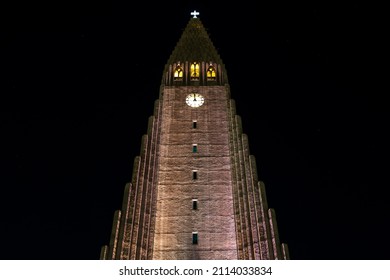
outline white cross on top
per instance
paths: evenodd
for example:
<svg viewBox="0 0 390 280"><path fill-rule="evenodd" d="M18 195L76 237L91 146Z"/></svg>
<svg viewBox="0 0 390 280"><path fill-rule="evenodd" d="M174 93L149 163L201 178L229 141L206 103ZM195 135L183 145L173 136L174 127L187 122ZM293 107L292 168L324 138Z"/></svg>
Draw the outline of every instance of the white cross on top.
<svg viewBox="0 0 390 280"><path fill-rule="evenodd" d="M191 15L193 15L193 18L197 18L197 15L199 15L199 11L198 13L195 9L192 13L191 11Z"/></svg>

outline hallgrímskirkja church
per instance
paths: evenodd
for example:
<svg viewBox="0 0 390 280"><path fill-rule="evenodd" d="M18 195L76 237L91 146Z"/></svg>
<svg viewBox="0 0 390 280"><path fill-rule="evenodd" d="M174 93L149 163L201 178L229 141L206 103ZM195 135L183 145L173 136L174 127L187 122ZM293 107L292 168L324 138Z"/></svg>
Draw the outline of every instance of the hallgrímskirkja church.
<svg viewBox="0 0 390 280"><path fill-rule="evenodd" d="M125 187L122 209L115 211L110 243L102 247L100 259L147 260L212 260L235 259L240 260L267 259L289 259L288 246L280 242L274 209L268 208L264 184L258 177L255 157L250 154L247 134L243 134L240 117L236 113L234 101L231 97L226 69L195 10L164 68L158 100L154 103L154 114L149 119L147 134L143 135L140 155L135 158L132 179Z"/></svg>

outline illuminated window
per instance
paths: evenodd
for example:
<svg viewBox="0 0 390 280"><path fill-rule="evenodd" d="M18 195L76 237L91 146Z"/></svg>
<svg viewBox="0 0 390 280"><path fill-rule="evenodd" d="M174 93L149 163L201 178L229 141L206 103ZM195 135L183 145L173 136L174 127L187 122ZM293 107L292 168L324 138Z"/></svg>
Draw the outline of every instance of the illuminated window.
<svg viewBox="0 0 390 280"><path fill-rule="evenodd" d="M190 70L191 76L190 74L191 80L199 80L199 63L195 62L191 64Z"/></svg>
<svg viewBox="0 0 390 280"><path fill-rule="evenodd" d="M197 121L195 121L197 120L193 121L193 125L192 126L194 129L197 128Z"/></svg>
<svg viewBox="0 0 390 280"><path fill-rule="evenodd" d="M183 78L183 71L180 65L181 64L178 64L175 69L174 72L174 80L182 80Z"/></svg>
<svg viewBox="0 0 390 280"><path fill-rule="evenodd" d="M192 149L193 153L196 153L198 151L197 146L197 144L193 144Z"/></svg>
<svg viewBox="0 0 390 280"><path fill-rule="evenodd" d="M207 70L207 80L211 81L216 80L216 72L214 67L210 64L209 68Z"/></svg>
<svg viewBox="0 0 390 280"><path fill-rule="evenodd" d="M197 180L198 178L197 170L196 172L195 169L192 173L192 178L193 180Z"/></svg>
<svg viewBox="0 0 390 280"><path fill-rule="evenodd" d="M192 232L192 244L198 244L198 232Z"/></svg>
<svg viewBox="0 0 390 280"><path fill-rule="evenodd" d="M198 208L198 200L197 199L193 199L192 202L192 208L193 210L197 210Z"/></svg>

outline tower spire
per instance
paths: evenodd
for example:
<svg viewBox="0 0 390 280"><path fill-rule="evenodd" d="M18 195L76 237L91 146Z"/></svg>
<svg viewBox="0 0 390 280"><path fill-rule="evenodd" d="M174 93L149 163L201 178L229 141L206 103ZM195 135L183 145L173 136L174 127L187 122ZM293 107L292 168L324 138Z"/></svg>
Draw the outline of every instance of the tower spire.
<svg viewBox="0 0 390 280"><path fill-rule="evenodd" d="M194 15L189 21L176 45L165 66L162 79L162 83L166 85L197 85L201 86L206 85L225 85L228 81L226 69L216 49L200 19L195 16L199 14L196 10L190 14ZM196 63L197 70L199 70L199 79L191 79L191 76L186 74L191 73L191 64ZM213 69L215 75L215 79L207 79L207 74L210 69ZM179 68L183 74L182 79L175 79L175 73Z"/></svg>

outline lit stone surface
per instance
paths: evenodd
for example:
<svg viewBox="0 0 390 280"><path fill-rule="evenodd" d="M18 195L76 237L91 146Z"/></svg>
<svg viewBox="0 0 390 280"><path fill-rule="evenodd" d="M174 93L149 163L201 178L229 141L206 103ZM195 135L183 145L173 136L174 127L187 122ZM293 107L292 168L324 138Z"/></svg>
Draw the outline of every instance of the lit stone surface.
<svg viewBox="0 0 390 280"><path fill-rule="evenodd" d="M208 144L204 144L200 141L193 140L195 141L190 142L186 144L179 144L175 145L169 144L168 145L162 144L160 147L161 152L160 155L168 158L169 156L174 157L172 156L179 157L193 157L195 161L198 157L202 157L206 156L210 154L217 154L222 157L230 157L229 148L229 144L220 145ZM192 145L197 143L197 151L195 155L192 149Z"/></svg>
<svg viewBox="0 0 390 280"><path fill-rule="evenodd" d="M195 248L191 248L187 250L169 251L166 252L162 251L155 252L154 256L156 260L161 259L168 260L172 260L183 259L181 260L190 259L200 259L198 255L202 255L207 254L210 258L208 259L221 260L237 259L237 251L235 250L230 250L224 251L220 250L218 251L208 250L204 253L203 251L198 249L194 246Z"/></svg>

